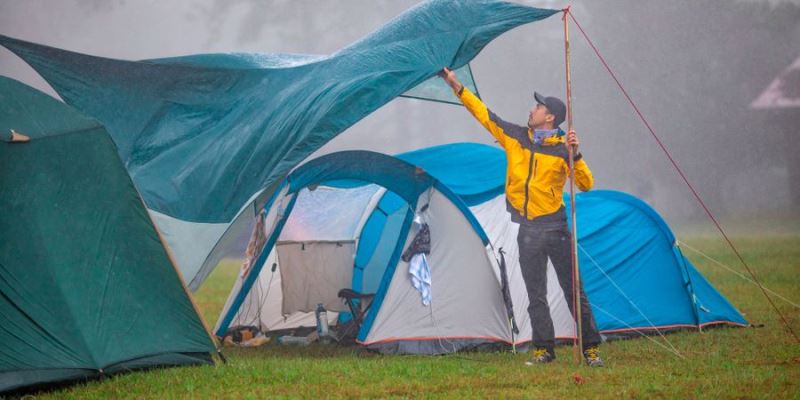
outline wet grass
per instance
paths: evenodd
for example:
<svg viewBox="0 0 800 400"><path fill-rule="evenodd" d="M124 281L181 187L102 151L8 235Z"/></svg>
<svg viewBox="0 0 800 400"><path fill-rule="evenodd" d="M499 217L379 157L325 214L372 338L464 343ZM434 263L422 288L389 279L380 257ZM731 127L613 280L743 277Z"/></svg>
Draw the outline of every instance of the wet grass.
<svg viewBox="0 0 800 400"><path fill-rule="evenodd" d="M533 368L522 365L527 355L506 353L466 353L444 356L380 356L358 349L314 345L304 348L287 348L272 344L254 349L225 349L229 363L210 366L163 369L125 374L101 381L94 381L39 395L43 398L431 398L711 398L719 399L780 398L800 398L800 347L784 328L758 288L685 248L685 253L711 282L759 328L729 328L681 332L666 336L686 359L681 359L647 339L617 341L602 345L607 367L598 370L575 366L570 347L557 348L559 359L549 365ZM800 302L800 234L733 237L744 257L764 284L796 303ZM207 321L213 326L238 270L235 262L228 262L216 270L195 297ZM742 267L720 239L705 235L695 235L682 241L743 273ZM775 298L776 303L796 331L800 331L800 316L797 308Z"/></svg>

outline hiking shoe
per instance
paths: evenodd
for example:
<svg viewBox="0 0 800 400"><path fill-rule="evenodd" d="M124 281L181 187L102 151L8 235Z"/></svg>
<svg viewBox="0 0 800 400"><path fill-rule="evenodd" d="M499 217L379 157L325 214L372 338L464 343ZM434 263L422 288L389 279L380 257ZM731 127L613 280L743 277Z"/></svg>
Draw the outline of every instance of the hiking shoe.
<svg viewBox="0 0 800 400"><path fill-rule="evenodd" d="M533 350L531 359L527 360L525 364L529 366L540 364L544 364L554 361L555 357L551 352L544 348L537 348Z"/></svg>
<svg viewBox="0 0 800 400"><path fill-rule="evenodd" d="M587 365L591 367L603 367L604 363L600 355L599 347L593 346L588 348L583 352Z"/></svg>

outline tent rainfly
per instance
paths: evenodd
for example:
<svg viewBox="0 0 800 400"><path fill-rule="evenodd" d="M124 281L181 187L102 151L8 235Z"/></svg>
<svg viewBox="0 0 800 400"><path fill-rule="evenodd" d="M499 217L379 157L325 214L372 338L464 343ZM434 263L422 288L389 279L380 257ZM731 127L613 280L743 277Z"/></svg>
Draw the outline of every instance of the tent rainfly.
<svg viewBox="0 0 800 400"><path fill-rule="evenodd" d="M265 332L314 325L314 305L321 303L334 312L348 311L336 294L343 288L376 295L356 338L363 346L387 353L446 353L489 344L522 345L531 342L528 300L520 270L516 240L517 227L507 215L504 193L505 154L495 147L471 143L459 143L423 149L393 157L366 151L348 151L326 155L304 164L286 178L257 218L257 229L264 240L235 283L215 330L220 337L231 327L256 325ZM582 278L600 330L605 337L722 324L738 326L747 324L743 317L683 256L669 227L652 208L631 195L613 191L594 191L577 195L578 239ZM430 304L424 304L425 295L413 283L409 262L401 258L425 223L429 229ZM572 339L575 325L551 265L548 274L548 295L557 338ZM505 265L508 280L502 280L501 265ZM507 301L503 296L504 281L510 295Z"/></svg>
<svg viewBox="0 0 800 400"><path fill-rule="evenodd" d="M211 354L215 347L161 241L144 205L118 156L115 145L103 126L53 98L11 79L0 77L0 134L4 139L12 128L31 137L28 143L0 143L0 299L0 392L53 383L97 377L149 367L212 363Z"/></svg>

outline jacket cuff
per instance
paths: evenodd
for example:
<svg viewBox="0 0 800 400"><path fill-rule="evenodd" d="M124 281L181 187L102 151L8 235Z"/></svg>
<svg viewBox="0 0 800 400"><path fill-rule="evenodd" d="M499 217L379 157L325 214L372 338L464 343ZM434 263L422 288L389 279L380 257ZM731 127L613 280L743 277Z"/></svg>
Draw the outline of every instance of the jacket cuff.
<svg viewBox="0 0 800 400"><path fill-rule="evenodd" d="M576 162L582 159L583 157L582 153L579 152L579 153L573 156L573 161Z"/></svg>

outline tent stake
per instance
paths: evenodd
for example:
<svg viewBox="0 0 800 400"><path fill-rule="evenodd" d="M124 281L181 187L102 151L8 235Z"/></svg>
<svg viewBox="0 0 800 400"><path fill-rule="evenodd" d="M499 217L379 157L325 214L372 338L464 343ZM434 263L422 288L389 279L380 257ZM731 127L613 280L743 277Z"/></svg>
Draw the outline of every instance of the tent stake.
<svg viewBox="0 0 800 400"><path fill-rule="evenodd" d="M576 331L575 335L577 342L573 341L573 345L575 361L578 365L582 364L582 359L581 354L583 347L581 306L580 297L580 289L581 285L577 253L577 228L575 202L574 147L568 144L569 185L570 197L571 231L571 252L573 284L573 306ZM563 9L564 13L562 19L564 22L566 85L567 111L567 132L573 131L573 120L571 88L569 32L568 25L568 17L570 10L569 6Z"/></svg>

